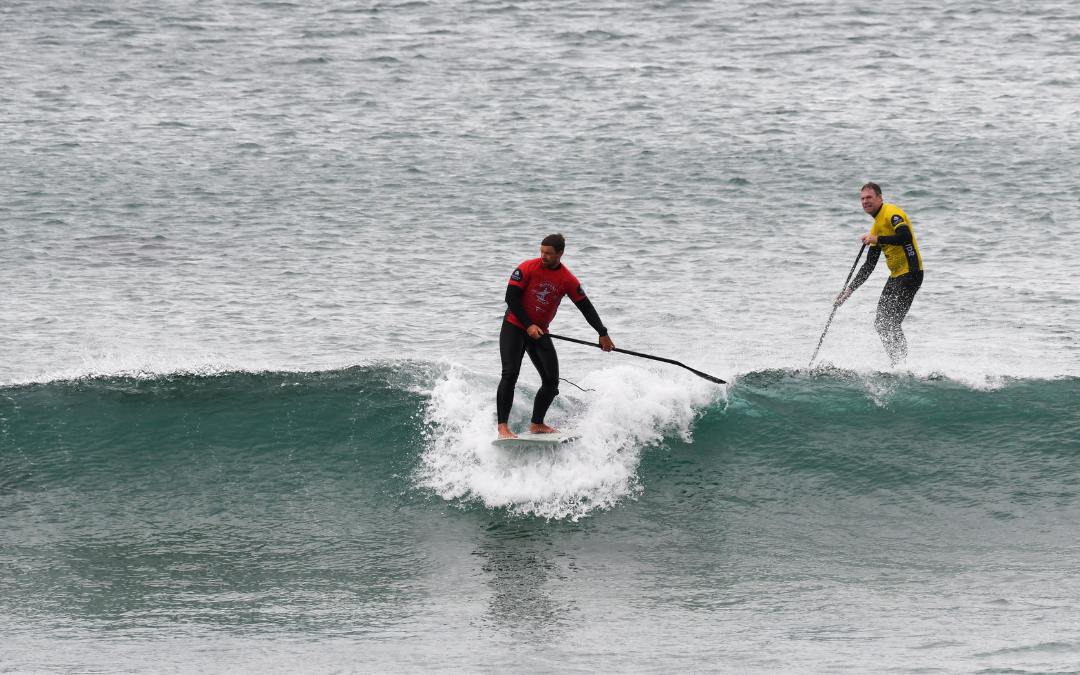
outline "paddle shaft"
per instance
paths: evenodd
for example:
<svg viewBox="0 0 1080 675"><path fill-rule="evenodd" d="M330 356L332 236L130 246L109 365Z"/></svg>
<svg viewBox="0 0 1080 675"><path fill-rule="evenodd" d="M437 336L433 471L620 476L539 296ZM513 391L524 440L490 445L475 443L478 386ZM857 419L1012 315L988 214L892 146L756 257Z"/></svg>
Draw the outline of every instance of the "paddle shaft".
<svg viewBox="0 0 1080 675"><path fill-rule="evenodd" d="M819 351L832 320L839 307L838 303L834 305L830 314L822 334L815 350L809 362L808 367L813 363ZM863 244L851 269L844 283L841 294L846 290L851 278L866 247L866 244Z"/></svg>
<svg viewBox="0 0 1080 675"><path fill-rule="evenodd" d="M674 360L618 348L613 348L613 351L638 357L662 362L678 366L687 370L705 379L718 384L727 384L724 380L718 378L692 368L680 362ZM600 344L554 334L548 333L551 338L557 339L593 347L602 348Z"/></svg>

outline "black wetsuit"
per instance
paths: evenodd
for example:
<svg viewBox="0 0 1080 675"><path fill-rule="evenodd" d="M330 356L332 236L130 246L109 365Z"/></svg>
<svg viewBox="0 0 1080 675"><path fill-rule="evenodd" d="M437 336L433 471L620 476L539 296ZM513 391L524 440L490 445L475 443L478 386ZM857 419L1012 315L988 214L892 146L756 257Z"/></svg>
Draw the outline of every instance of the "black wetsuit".
<svg viewBox="0 0 1080 675"><path fill-rule="evenodd" d="M891 361L894 365L906 358L908 351L906 338L902 330L901 325L909 310L916 294L922 284L924 273L922 269L911 269L919 267L918 260L909 255L909 271L896 277L890 277L886 283L878 302L875 328ZM869 246L867 258L850 286L852 293L867 280L878 262L882 252L881 246L905 246L910 251L913 238L911 229L905 225L896 228L896 234L887 236L878 236L878 246Z"/></svg>

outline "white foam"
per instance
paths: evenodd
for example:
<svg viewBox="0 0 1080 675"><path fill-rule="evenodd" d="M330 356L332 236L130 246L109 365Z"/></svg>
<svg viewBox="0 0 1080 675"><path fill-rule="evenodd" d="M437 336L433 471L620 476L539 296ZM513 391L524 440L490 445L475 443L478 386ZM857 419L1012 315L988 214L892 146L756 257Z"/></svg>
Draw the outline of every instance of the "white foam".
<svg viewBox="0 0 1080 675"><path fill-rule="evenodd" d="M557 398L546 421L556 427L575 428L582 434L580 440L552 449L499 449L490 443L496 437L495 378L478 375L460 366L452 366L434 386L425 418L429 426L428 446L418 470L418 483L446 499L508 509L511 513L574 521L598 508L607 508L638 490L637 472L642 450L674 435L689 441L696 413L715 399L721 390L695 378L674 378L636 367L622 366L590 372L579 384L592 392L564 393ZM522 428L528 422L534 392L519 387L510 426Z"/></svg>

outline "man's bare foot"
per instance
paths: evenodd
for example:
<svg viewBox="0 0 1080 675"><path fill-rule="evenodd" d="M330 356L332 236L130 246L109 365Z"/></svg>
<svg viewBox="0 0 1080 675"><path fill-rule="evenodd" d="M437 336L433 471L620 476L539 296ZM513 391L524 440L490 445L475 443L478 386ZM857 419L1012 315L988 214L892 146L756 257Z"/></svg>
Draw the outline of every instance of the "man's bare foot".
<svg viewBox="0 0 1080 675"><path fill-rule="evenodd" d="M553 433L559 433L559 430L556 429L545 424L540 424L530 423L530 434Z"/></svg>
<svg viewBox="0 0 1080 675"><path fill-rule="evenodd" d="M498 438L517 438L516 434L510 431L507 424L498 424Z"/></svg>

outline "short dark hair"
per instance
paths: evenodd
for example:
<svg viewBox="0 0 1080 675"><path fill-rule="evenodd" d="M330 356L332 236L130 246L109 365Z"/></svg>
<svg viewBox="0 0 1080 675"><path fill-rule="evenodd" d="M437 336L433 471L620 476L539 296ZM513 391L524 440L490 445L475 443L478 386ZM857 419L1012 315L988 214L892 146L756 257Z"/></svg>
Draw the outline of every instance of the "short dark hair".
<svg viewBox="0 0 1080 675"><path fill-rule="evenodd" d="M542 240L541 246L551 246L558 252L563 252L565 245L565 239L561 233L557 233L549 235Z"/></svg>
<svg viewBox="0 0 1080 675"><path fill-rule="evenodd" d="M874 182L868 182L860 189L860 193L867 189L872 189L877 196L881 196L882 192L880 186Z"/></svg>

